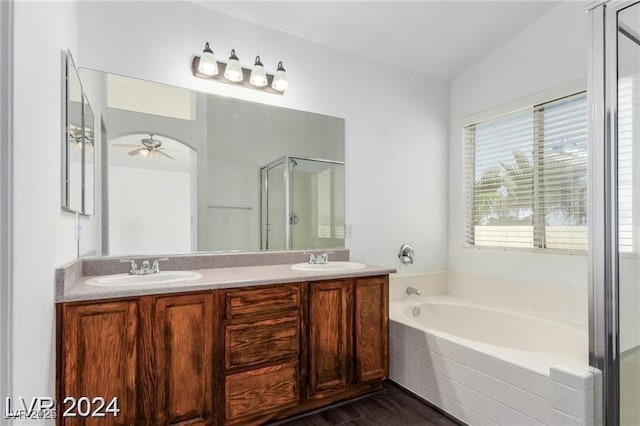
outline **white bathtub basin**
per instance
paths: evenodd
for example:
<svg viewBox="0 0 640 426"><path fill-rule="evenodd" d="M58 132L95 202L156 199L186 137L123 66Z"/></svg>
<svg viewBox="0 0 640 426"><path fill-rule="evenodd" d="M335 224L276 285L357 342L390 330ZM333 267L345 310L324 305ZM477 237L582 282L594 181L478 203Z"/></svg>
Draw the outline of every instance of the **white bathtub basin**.
<svg viewBox="0 0 640 426"><path fill-rule="evenodd" d="M393 320L435 335L440 336L473 349L540 371L548 372L549 366L569 360L586 363L588 340L586 329L579 325L516 311L478 304L448 296L432 296L391 303L389 317Z"/></svg>
<svg viewBox="0 0 640 426"><path fill-rule="evenodd" d="M325 264L317 264L301 263L292 265L291 268L293 270L315 272L336 272L343 271L364 269L366 265L358 262L340 261L331 261Z"/></svg>
<svg viewBox="0 0 640 426"><path fill-rule="evenodd" d="M96 277L87 280L86 284L94 286L127 286L150 285L184 282L194 281L202 278L201 274L197 272L187 271L164 271L156 274L139 275L119 274Z"/></svg>

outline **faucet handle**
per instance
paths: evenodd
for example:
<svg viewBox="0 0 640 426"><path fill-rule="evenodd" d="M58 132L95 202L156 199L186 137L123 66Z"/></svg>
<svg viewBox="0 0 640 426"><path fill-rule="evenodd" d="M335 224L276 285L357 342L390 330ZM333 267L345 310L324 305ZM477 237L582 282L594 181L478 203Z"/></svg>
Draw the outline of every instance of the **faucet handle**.
<svg viewBox="0 0 640 426"><path fill-rule="evenodd" d="M412 246L408 244L403 244L400 249L398 256L400 260L401 263L405 265L414 263L414 250Z"/></svg>
<svg viewBox="0 0 640 426"><path fill-rule="evenodd" d="M152 265L152 269L153 273L159 273L160 271L160 266L158 262L170 260L166 257L162 258L158 258L154 259Z"/></svg>
<svg viewBox="0 0 640 426"><path fill-rule="evenodd" d="M136 274L138 271L138 267L136 261L137 260L131 259L122 258L118 260L121 263L125 263L129 262L130 264L130 269L129 274Z"/></svg>
<svg viewBox="0 0 640 426"><path fill-rule="evenodd" d="M311 252L307 251L303 251L303 255L308 255L309 257L308 263L311 264L315 264L316 260L316 259L315 255Z"/></svg>

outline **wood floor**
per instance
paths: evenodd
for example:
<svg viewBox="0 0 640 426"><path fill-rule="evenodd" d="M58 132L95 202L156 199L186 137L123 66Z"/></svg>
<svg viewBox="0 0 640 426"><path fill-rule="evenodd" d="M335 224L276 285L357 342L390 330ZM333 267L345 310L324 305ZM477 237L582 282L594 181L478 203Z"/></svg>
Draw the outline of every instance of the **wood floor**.
<svg viewBox="0 0 640 426"><path fill-rule="evenodd" d="M422 401L410 395L392 384L385 384L386 392L373 396L361 399L323 411L314 413L305 417L277 423L278 425L295 426L368 426L372 425L389 426L458 426L459 424L446 417Z"/></svg>

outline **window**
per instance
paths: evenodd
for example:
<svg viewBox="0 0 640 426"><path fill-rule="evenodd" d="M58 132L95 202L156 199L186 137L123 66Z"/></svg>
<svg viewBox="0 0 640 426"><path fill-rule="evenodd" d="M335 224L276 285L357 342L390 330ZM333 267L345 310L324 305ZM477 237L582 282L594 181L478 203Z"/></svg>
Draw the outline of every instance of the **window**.
<svg viewBox="0 0 640 426"><path fill-rule="evenodd" d="M587 108L585 91L494 119L469 125L464 128L465 145L466 217L466 245L471 246L515 247L543 249L587 250Z"/></svg>
<svg viewBox="0 0 640 426"><path fill-rule="evenodd" d="M315 203L317 214L316 221L317 237L329 239L331 238L344 239L344 233L345 210L344 201L344 166L330 168L320 171L314 175L313 179L315 191Z"/></svg>
<svg viewBox="0 0 640 426"><path fill-rule="evenodd" d="M633 104L634 97L638 98L637 87L632 76L618 79L618 243L620 252L633 252L633 214L634 196L633 173L634 153L633 146L634 132L637 132L638 120L638 112L633 110L638 106Z"/></svg>

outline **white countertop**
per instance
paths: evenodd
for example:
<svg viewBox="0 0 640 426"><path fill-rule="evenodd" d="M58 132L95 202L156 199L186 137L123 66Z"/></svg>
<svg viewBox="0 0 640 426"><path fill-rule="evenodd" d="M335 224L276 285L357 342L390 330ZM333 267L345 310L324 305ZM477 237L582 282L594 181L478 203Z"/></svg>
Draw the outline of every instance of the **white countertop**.
<svg viewBox="0 0 640 426"><path fill-rule="evenodd" d="M289 283L383 275L394 273L394 269L373 266L367 265L364 269L336 271L304 271L292 270L289 264L203 269L194 271L201 274L203 278L183 283L173 283L142 285L116 286L93 286L85 283L93 276L83 276L69 287L62 295L56 298L56 303L108 299L160 294L191 292L216 289L245 287L285 283Z"/></svg>

